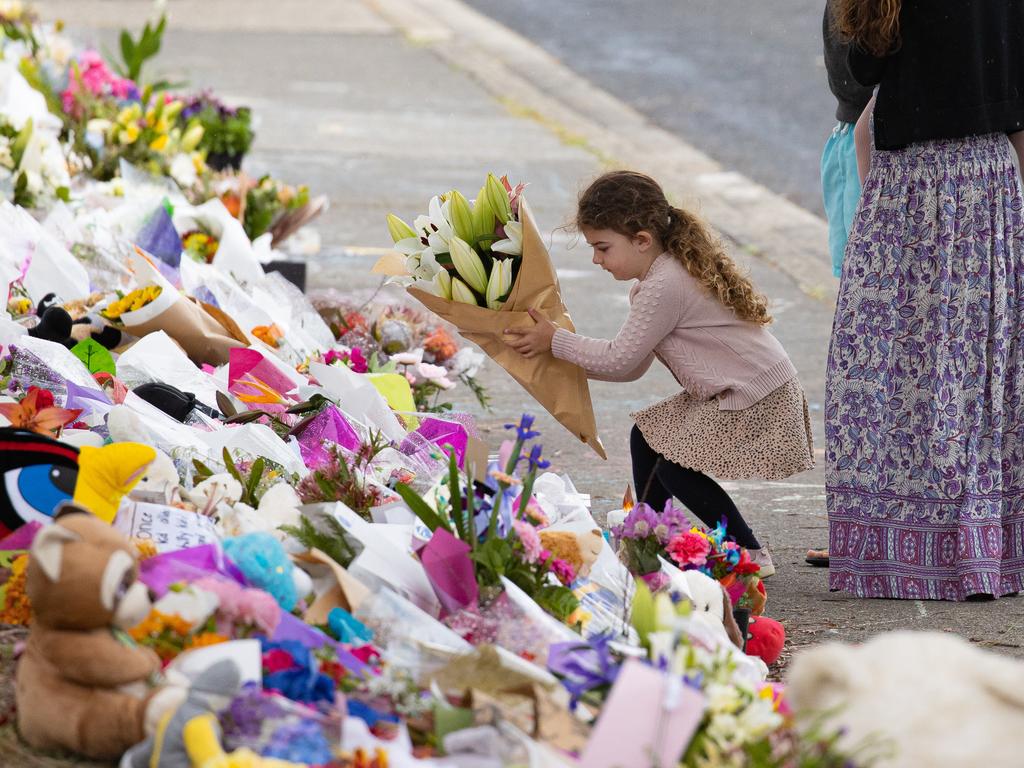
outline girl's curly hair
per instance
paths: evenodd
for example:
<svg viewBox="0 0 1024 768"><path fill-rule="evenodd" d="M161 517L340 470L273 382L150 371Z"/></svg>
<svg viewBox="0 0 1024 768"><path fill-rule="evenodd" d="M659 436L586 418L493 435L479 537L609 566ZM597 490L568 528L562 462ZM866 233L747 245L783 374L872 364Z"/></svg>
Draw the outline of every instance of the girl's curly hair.
<svg viewBox="0 0 1024 768"><path fill-rule="evenodd" d="M630 171L614 171L602 175L585 190L579 199L576 226L611 230L631 238L641 231L646 231L656 236L668 252L678 259L690 275L742 319L762 325L771 323L767 298L756 290L749 278L726 253L722 245L702 221L686 210L671 206L657 182L647 175Z"/></svg>
<svg viewBox="0 0 1024 768"><path fill-rule="evenodd" d="M833 9L833 25L841 40L850 43L854 43L873 55L883 57L895 51L900 46L900 16L902 0L836 0Z"/></svg>

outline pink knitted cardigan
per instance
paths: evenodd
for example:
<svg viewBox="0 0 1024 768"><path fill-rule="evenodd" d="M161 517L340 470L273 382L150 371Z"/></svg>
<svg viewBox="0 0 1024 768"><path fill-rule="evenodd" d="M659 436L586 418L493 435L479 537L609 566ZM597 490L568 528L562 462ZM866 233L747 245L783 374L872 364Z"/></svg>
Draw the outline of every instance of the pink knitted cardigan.
<svg viewBox="0 0 1024 768"><path fill-rule="evenodd" d="M718 398L720 410L741 410L751 406L797 376L797 371L779 342L765 327L739 318L693 278L676 258L665 252L657 257L648 272L630 291L631 308L625 323L613 340L588 338L562 329L556 331L552 340L552 354L583 367L591 378L615 381L637 380L648 369L655 356L667 367L687 392L704 399Z"/></svg>

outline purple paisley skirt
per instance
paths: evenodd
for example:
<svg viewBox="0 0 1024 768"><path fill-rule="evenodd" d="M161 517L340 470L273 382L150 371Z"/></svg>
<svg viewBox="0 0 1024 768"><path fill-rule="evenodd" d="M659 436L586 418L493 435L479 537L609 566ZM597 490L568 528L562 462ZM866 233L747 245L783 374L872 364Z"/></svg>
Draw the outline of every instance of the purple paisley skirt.
<svg viewBox="0 0 1024 768"><path fill-rule="evenodd" d="M875 153L846 251L828 361L826 392L826 479L830 537L830 588L863 597L960 600L976 592L1001 596L1024 588L1024 219L1021 181L1007 136L991 135L960 140L922 143L903 150Z"/></svg>

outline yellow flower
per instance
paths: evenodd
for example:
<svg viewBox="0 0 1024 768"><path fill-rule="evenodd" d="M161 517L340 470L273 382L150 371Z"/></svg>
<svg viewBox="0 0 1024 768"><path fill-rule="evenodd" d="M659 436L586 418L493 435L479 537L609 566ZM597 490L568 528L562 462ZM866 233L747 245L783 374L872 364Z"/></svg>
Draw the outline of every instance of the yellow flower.
<svg viewBox="0 0 1024 768"><path fill-rule="evenodd" d="M119 131L118 136L118 141L123 145L130 145L139 139L140 130L136 124L132 123Z"/></svg>
<svg viewBox="0 0 1024 768"><path fill-rule="evenodd" d="M15 316L25 315L31 310L32 306L31 300L25 297L19 297L17 298L13 298L9 301L8 308L9 313Z"/></svg>
<svg viewBox="0 0 1024 768"><path fill-rule="evenodd" d="M116 121L119 125L126 126L130 124L135 123L142 117L141 107L137 104L133 104L122 109L119 113Z"/></svg>
<svg viewBox="0 0 1024 768"><path fill-rule="evenodd" d="M152 150L159 152L164 151L167 146L169 141L169 137L167 133L163 133L151 142L149 146Z"/></svg>
<svg viewBox="0 0 1024 768"><path fill-rule="evenodd" d="M109 304L100 314L109 319L118 320L125 312L138 310L150 303L162 293L162 287L155 285L151 285L146 287L134 290L125 296Z"/></svg>

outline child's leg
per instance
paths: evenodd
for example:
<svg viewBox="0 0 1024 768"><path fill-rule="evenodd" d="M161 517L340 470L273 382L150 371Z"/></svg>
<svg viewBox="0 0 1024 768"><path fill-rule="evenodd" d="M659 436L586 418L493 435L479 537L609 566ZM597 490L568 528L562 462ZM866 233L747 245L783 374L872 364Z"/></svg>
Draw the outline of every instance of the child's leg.
<svg viewBox="0 0 1024 768"><path fill-rule="evenodd" d="M655 472L660 457L647 443L638 427L634 424L630 438L630 445L634 484L637 502L643 502L660 512L664 507L671 495L662 485Z"/></svg>
<svg viewBox="0 0 1024 768"><path fill-rule="evenodd" d="M686 468L662 458L657 467L656 474L662 485L678 499L709 528L714 528L725 517L727 533L741 546L748 549L761 549L760 544L730 497L711 477L692 469Z"/></svg>
<svg viewBox="0 0 1024 768"><path fill-rule="evenodd" d="M697 517L710 528L717 526L722 517L726 518L727 531L739 545L749 549L760 549L759 543L728 494L711 478L695 470L685 468L662 457L649 446L638 427L634 426L631 435L631 453L637 500L645 502L660 513L669 498L673 496L678 499Z"/></svg>

